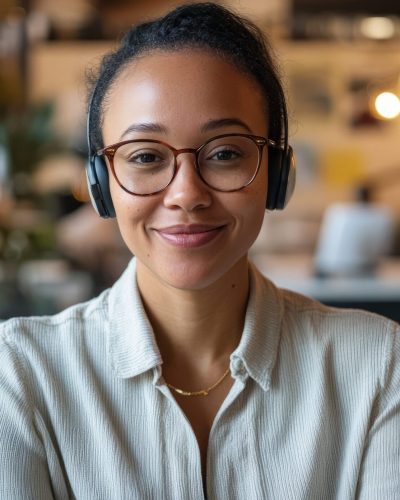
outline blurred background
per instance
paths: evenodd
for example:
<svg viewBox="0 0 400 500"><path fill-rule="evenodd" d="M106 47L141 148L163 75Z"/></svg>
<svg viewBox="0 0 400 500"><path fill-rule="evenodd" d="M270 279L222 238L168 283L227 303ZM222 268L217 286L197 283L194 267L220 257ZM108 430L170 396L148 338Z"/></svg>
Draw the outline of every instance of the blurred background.
<svg viewBox="0 0 400 500"><path fill-rule="evenodd" d="M397 0L267 0L228 0L219 2L252 19L269 35L276 51L288 96L290 117L290 141L296 153L298 177L294 198L283 213L267 213L260 236L251 251L252 258L263 272L280 285L314 297L328 304L369 309L400 321L400 4ZM89 204L84 174L87 151L85 133L86 73L96 69L102 54L115 46L116 41L131 24L154 17L183 2L166 0L1 0L0 9L0 319L18 315L49 314L91 297L110 285L121 273L130 257L121 240L115 222L100 220Z"/></svg>

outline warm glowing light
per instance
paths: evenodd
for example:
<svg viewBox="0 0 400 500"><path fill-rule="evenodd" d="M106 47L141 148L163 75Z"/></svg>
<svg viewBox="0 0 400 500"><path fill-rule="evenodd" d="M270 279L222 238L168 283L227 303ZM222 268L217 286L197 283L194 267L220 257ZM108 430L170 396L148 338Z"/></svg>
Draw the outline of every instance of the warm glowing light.
<svg viewBox="0 0 400 500"><path fill-rule="evenodd" d="M390 39L395 35L395 25L392 19L385 17L367 17L361 21L360 30L363 35L368 38L379 40Z"/></svg>
<svg viewBox="0 0 400 500"><path fill-rule="evenodd" d="M397 117L400 113L400 100L398 96L391 92L383 92L376 97L375 102L375 108L379 116L386 119L392 119Z"/></svg>

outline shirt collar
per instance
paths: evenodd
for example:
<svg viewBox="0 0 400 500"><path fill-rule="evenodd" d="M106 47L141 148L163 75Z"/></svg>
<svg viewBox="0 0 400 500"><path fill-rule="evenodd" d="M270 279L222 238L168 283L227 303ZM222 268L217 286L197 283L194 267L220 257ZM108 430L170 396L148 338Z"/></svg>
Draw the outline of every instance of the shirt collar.
<svg viewBox="0 0 400 500"><path fill-rule="evenodd" d="M137 285L136 276L136 259L133 258L122 275L110 290L108 303L109 311L109 341L108 348L113 369L119 378L127 378L136 376L162 363L162 359L156 341L152 327L146 315Z"/></svg>
<svg viewBox="0 0 400 500"><path fill-rule="evenodd" d="M118 377L125 378L134 377L163 363L156 341L152 327L146 315L137 285L136 276L136 261L134 257L119 279L110 290L108 303L109 311L109 341L108 346L112 367ZM231 355L231 374L238 378L246 372L266 391L269 388L273 369L276 361L280 336L282 313L282 302L279 296L279 290L258 271L254 265L250 264L250 291L243 332L241 340L237 348Z"/></svg>
<svg viewBox="0 0 400 500"><path fill-rule="evenodd" d="M279 290L268 280L262 275L254 265L250 262L250 291L243 332L239 345L231 356L231 371L234 376L240 376L247 372L261 387L265 392L269 389L273 370L276 361L279 344L283 311L283 306Z"/></svg>

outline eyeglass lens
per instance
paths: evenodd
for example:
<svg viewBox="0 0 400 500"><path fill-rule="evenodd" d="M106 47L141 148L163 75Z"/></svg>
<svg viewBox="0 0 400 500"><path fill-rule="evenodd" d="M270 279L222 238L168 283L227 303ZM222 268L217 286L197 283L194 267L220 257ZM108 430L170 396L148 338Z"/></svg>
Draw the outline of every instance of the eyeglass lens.
<svg viewBox="0 0 400 500"><path fill-rule="evenodd" d="M227 136L211 140L201 147L197 155L198 173L205 183L218 190L225 191L237 190L248 184L256 174L259 162L259 148L251 138L243 136ZM172 180L175 170L175 156L173 150L166 145L155 142L134 141L119 146L115 153L113 161L115 175L122 186L130 192L143 195L158 192L165 188Z"/></svg>

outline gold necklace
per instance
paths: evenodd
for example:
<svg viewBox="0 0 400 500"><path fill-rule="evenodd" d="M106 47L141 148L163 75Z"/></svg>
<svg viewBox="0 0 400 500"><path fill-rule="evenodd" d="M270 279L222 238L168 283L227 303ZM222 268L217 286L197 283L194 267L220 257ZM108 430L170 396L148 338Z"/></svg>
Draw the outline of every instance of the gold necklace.
<svg viewBox="0 0 400 500"><path fill-rule="evenodd" d="M166 383L167 386L172 389L177 393L184 396L207 396L211 390L212 390L220 384L227 376L230 371L230 367L226 371L218 381L208 388L203 390L190 392L177 388L170 384Z"/></svg>

